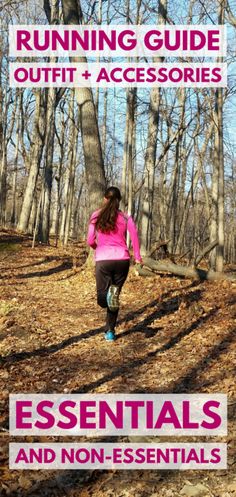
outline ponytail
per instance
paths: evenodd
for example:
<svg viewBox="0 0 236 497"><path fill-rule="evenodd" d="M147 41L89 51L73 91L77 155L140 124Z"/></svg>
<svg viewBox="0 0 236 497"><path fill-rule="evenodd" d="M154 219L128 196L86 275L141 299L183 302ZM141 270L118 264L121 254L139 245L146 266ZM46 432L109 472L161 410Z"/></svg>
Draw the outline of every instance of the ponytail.
<svg viewBox="0 0 236 497"><path fill-rule="evenodd" d="M121 199L121 195L119 189L115 187L109 187L106 191L104 196L107 200L103 207L102 207L100 211L95 225L96 229L104 233L108 233L115 230L117 217L119 208L119 203Z"/></svg>

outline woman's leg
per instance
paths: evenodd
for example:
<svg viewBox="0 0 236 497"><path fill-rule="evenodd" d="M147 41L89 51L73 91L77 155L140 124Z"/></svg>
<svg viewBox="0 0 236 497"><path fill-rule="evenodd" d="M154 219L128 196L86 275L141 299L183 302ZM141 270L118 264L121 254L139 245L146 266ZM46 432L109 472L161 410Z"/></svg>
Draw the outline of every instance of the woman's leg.
<svg viewBox="0 0 236 497"><path fill-rule="evenodd" d="M107 308L107 292L109 287L112 283L112 269L110 261L97 261L96 264L95 274L96 278L97 298L97 302L99 306L103 308Z"/></svg>
<svg viewBox="0 0 236 497"><path fill-rule="evenodd" d="M107 303L107 293L109 286L113 284L118 286L120 291L127 277L129 269L129 260L114 260L112 261L100 261L96 262L96 276L97 298L98 305L103 308L107 308L106 331L110 330L114 331L118 315L118 310L114 311L114 312L109 309Z"/></svg>
<svg viewBox="0 0 236 497"><path fill-rule="evenodd" d="M130 262L129 260L116 260L118 261L113 261L112 282L112 284L118 286L120 293L128 275ZM117 320L119 311L119 309L115 311L111 311L108 307L107 310L106 329L110 330L114 330L116 325Z"/></svg>

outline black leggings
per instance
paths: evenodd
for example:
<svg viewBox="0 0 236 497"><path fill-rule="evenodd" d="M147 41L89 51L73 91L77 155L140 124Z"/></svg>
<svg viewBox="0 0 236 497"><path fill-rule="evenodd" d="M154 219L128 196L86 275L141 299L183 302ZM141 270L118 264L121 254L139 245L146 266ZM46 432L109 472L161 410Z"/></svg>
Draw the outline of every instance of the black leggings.
<svg viewBox="0 0 236 497"><path fill-rule="evenodd" d="M100 261L96 262L96 276L97 298L97 302L99 306L103 308L107 308L106 325L106 331L110 330L114 331L117 320L118 314L118 310L114 312L108 309L107 302L107 293L108 289L111 284L117 285L121 292L121 289L127 277L129 270L130 260L107 260L105 261Z"/></svg>

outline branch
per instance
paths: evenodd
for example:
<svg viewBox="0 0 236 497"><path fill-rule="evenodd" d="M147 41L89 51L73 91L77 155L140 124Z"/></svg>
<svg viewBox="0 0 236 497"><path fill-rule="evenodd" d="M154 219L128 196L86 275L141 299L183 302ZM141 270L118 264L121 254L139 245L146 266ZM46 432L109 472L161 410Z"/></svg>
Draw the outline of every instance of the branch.
<svg viewBox="0 0 236 497"><path fill-rule="evenodd" d="M196 267L201 261L204 257L206 255L211 251L218 245L218 241L216 240L214 240L214 241L207 245L199 255L195 258L194 263L194 267Z"/></svg>
<svg viewBox="0 0 236 497"><path fill-rule="evenodd" d="M48 0L44 0L44 4L43 5L46 16L49 24L51 23L51 8L50 1Z"/></svg>
<svg viewBox="0 0 236 497"><path fill-rule="evenodd" d="M170 239L165 241L160 242L158 241L153 244L150 249L147 255L149 257L151 257L154 253L156 251L160 248L163 247L163 249L166 255L169 255L167 247L168 243L169 243Z"/></svg>

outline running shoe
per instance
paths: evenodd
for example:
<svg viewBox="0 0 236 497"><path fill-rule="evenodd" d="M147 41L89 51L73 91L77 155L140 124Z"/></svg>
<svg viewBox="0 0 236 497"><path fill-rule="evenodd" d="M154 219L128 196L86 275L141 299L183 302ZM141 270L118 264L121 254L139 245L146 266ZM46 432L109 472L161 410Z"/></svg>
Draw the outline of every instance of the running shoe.
<svg viewBox="0 0 236 497"><path fill-rule="evenodd" d="M111 285L108 290L107 295L107 302L109 309L113 312L118 310L119 308L119 287L115 285Z"/></svg>
<svg viewBox="0 0 236 497"><path fill-rule="evenodd" d="M115 339L115 332L111 330L108 330L107 333L106 331L104 336L106 341L114 341Z"/></svg>

